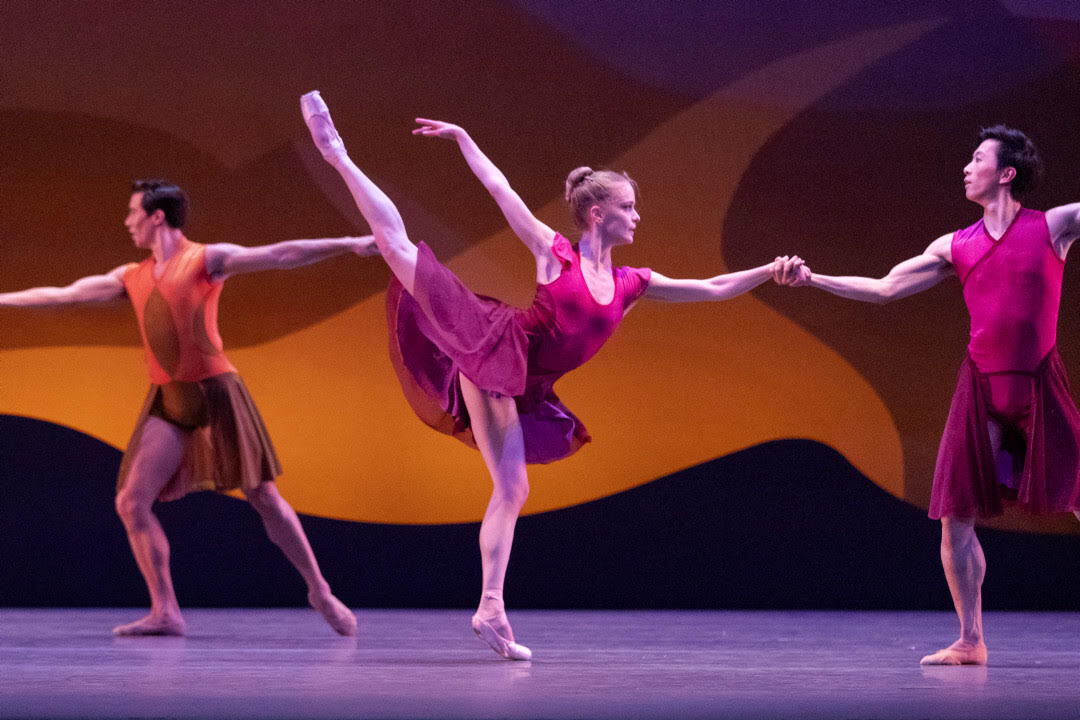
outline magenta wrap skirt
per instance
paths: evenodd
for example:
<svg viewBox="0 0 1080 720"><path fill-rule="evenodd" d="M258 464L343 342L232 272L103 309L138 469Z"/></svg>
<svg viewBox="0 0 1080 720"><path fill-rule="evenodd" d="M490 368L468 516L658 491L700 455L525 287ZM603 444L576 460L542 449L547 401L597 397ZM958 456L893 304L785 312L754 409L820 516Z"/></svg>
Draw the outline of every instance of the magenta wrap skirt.
<svg viewBox="0 0 1080 720"><path fill-rule="evenodd" d="M485 392L514 398L523 430L527 463L548 463L568 456L592 439L582 424L557 397L551 387L559 375L537 376L528 375L529 335L522 322L524 312L513 306L472 292L450 270L441 264L424 242L419 244L414 293L410 295L394 277L386 294L390 357L408 403L425 424L476 448L458 374L462 374Z"/></svg>
<svg viewBox="0 0 1080 720"><path fill-rule="evenodd" d="M1072 399L1063 363L1055 347L1030 376L1032 390L1028 410L1010 423L995 415L990 404L989 381L975 366L970 357L965 359L958 373L958 382L937 457L929 513L930 518L952 517L965 519L1000 515L1006 503L1015 504L1027 511L1040 514L1080 510L1080 415ZM990 418L1003 424L1003 447L1014 457L1012 478L998 478L987 428Z"/></svg>
<svg viewBox="0 0 1080 720"><path fill-rule="evenodd" d="M124 487L140 445L144 427L150 417L160 418L189 433L180 467L159 494L157 500L168 501L178 499L192 492L208 490L223 492L235 489L250 490L265 482L272 481L283 472L261 417L243 382L237 374L229 372L195 382L176 382L165 385L151 385L120 467L117 491Z"/></svg>

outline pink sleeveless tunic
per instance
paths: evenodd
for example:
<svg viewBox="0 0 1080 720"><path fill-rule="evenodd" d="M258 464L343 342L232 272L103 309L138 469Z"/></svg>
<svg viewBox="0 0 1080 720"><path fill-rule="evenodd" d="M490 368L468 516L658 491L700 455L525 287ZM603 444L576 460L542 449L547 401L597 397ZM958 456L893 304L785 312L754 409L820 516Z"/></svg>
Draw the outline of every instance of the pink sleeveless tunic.
<svg viewBox="0 0 1080 720"><path fill-rule="evenodd" d="M523 310L469 291L452 272L440 264L426 245L420 243L414 295L409 295L397 281L392 279L387 300L391 358L409 404L426 424L475 447L458 377L461 372L484 391L514 397L522 424L527 463L547 463L568 456L591 439L582 424L552 391L555 380L592 358L614 332L626 311L647 290L650 270L621 267L614 270L615 292L611 303L597 304L585 283L578 254L564 236L556 235L552 250L563 266L559 278L548 284L538 284L532 305Z"/></svg>
<svg viewBox="0 0 1080 720"><path fill-rule="evenodd" d="M1030 511L1044 513L1080 508L1080 414L1073 403L1064 369L1056 350L1056 332L1064 263L1055 253L1044 213L1022 208L1001 238L995 241L986 231L982 221L955 233L950 248L971 320L968 356L961 370L938 456L930 508L930 517L950 516L964 518L1000 514L1004 502L1015 502ZM1002 448L1012 456L1011 467L996 467L986 425L991 418L1003 427Z"/></svg>

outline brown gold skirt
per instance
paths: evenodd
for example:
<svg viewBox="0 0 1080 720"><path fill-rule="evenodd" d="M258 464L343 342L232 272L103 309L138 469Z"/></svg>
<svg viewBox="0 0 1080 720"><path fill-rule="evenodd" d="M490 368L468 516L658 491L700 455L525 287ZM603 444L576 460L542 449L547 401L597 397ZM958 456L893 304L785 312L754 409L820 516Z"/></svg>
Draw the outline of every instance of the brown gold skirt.
<svg viewBox="0 0 1080 720"><path fill-rule="evenodd" d="M160 501L176 500L191 492L210 490L221 492L236 489L251 489L280 475L281 467L259 412L240 377L234 373L224 373L196 382L178 382L151 386L120 466L117 489L122 489L137 451L148 417L158 417L186 431L189 437L180 467L158 495Z"/></svg>

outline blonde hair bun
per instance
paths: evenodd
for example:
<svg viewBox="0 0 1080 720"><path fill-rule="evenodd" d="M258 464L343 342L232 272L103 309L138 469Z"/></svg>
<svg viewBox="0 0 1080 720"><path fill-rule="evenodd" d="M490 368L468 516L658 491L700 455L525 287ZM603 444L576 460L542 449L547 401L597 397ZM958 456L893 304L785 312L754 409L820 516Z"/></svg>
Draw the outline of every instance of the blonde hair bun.
<svg viewBox="0 0 1080 720"><path fill-rule="evenodd" d="M587 166L581 166L571 171L568 176L566 181L564 199L569 203L572 192L577 185L594 172L593 169Z"/></svg>
<svg viewBox="0 0 1080 720"><path fill-rule="evenodd" d="M604 202L609 198L615 186L627 182L633 189L636 197L637 185L627 173L603 169L596 171L586 166L581 166L570 172L566 182L565 200L569 205L576 226L583 231L588 226L587 215L591 206Z"/></svg>

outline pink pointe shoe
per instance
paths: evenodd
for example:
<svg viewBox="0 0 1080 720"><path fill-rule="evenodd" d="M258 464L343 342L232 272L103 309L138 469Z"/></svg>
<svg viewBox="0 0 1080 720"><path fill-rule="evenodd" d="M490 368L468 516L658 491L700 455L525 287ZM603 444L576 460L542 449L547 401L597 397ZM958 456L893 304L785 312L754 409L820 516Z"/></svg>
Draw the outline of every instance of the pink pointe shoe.
<svg viewBox="0 0 1080 720"><path fill-rule="evenodd" d="M320 613L333 630L341 636L355 636L357 629L357 619L354 613L338 599L328 592L322 596L310 592L308 596L310 606Z"/></svg>
<svg viewBox="0 0 1080 720"><path fill-rule="evenodd" d="M303 118L310 132L315 145L326 160L332 163L346 155L346 151L343 141L334 126L326 104L316 89L300 97L300 104Z"/></svg>
<svg viewBox="0 0 1080 720"><path fill-rule="evenodd" d="M475 614L472 618L472 627L477 636L489 645L499 655L509 660L528 661L532 656L531 650L527 647L507 639L499 633L491 623Z"/></svg>

